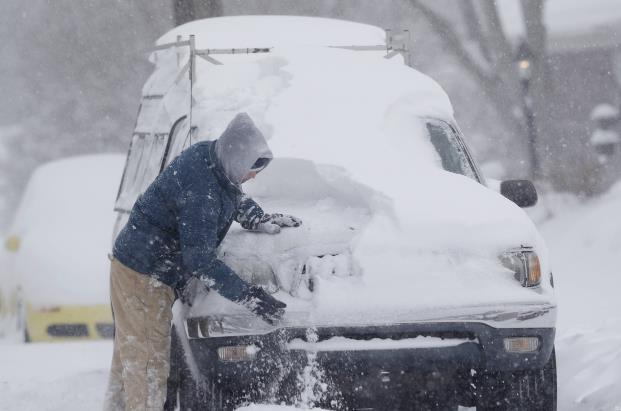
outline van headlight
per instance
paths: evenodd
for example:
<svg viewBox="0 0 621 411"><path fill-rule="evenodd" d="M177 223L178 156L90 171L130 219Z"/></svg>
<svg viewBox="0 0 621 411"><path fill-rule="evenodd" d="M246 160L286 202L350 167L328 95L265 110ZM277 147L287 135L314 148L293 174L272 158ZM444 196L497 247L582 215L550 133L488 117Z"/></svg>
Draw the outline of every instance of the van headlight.
<svg viewBox="0 0 621 411"><path fill-rule="evenodd" d="M258 317L253 315L245 315L233 315L211 316L196 318L188 318L185 322L187 338L203 338L232 336L257 335L269 333L275 329Z"/></svg>
<svg viewBox="0 0 621 411"><path fill-rule="evenodd" d="M521 249L509 250L500 256L500 260L504 267L514 272L514 278L525 287L531 287L538 286L541 281L541 268L539 259L536 253L532 249L522 248Z"/></svg>

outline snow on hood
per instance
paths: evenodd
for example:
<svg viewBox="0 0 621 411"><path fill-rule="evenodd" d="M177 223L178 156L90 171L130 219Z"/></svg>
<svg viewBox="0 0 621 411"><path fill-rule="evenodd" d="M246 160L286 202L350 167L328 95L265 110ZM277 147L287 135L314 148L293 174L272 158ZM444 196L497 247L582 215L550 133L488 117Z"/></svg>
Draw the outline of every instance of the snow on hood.
<svg viewBox="0 0 621 411"><path fill-rule="evenodd" d="M262 133L257 129L252 120L246 113L240 113L233 119L224 132L217 141L215 148L217 157L221 164L228 178L235 184L241 184L243 179L248 173L255 162L260 158L272 159L273 156Z"/></svg>

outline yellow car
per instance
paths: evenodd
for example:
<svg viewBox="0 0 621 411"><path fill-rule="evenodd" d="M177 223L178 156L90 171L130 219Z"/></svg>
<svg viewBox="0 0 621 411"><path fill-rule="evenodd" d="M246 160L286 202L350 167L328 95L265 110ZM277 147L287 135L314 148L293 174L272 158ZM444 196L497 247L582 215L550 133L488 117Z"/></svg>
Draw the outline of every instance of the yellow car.
<svg viewBox="0 0 621 411"><path fill-rule="evenodd" d="M111 244L112 229L115 219L114 200L126 156L113 154L72 157L45 164L35 170L25 191L4 247L0 272L0 335L18 334L28 341L45 341L112 338L113 324L109 298L109 261L107 257Z"/></svg>

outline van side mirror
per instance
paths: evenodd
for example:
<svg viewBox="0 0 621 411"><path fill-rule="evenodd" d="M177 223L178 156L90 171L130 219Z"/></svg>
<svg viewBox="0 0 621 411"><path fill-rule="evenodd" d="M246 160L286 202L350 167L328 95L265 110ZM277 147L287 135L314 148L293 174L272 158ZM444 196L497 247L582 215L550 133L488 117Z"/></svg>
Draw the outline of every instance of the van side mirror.
<svg viewBox="0 0 621 411"><path fill-rule="evenodd" d="M537 192L533 183L528 180L507 180L500 183L500 193L505 197L512 201L520 207L530 207L535 205L538 200Z"/></svg>

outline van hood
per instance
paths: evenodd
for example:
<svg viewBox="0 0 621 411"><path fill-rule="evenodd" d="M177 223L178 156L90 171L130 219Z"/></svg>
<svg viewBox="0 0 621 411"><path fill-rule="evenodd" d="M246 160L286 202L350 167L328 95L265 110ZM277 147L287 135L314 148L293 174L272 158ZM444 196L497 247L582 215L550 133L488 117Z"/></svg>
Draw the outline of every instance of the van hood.
<svg viewBox="0 0 621 411"><path fill-rule="evenodd" d="M286 229L277 235L257 234L234 227L224 241L220 251L221 258L247 281L265 286L288 305L287 315L318 323L332 323L347 318L348 323L363 317L365 322L416 318L416 314L442 307L493 305L515 303L538 303L551 301L551 290L547 283L537 291L523 288L499 262L498 256L506 250L528 245L539 254L543 273L548 273L546 249L532 222L522 210L497 193L469 178L442 171L427 175L403 189L411 190L410 201L398 204L377 191L352 180L344 170L328 166L318 166L308 160L276 159L262 177L246 189L269 212L286 212L300 217L304 222L301 227ZM196 304L192 315L209 312L227 314L245 311L211 292L203 304Z"/></svg>

